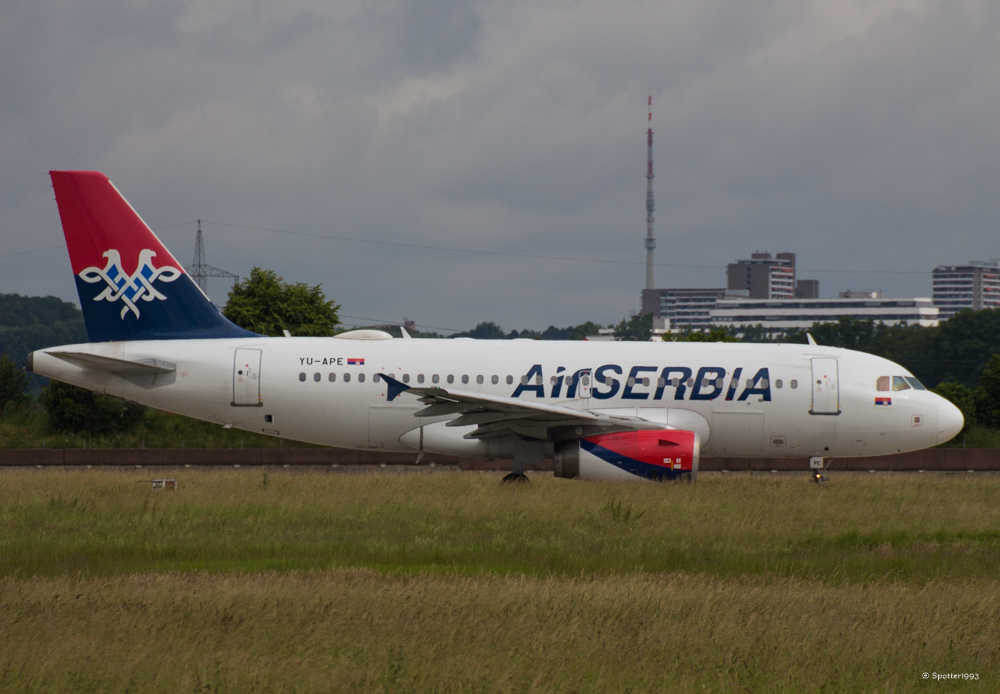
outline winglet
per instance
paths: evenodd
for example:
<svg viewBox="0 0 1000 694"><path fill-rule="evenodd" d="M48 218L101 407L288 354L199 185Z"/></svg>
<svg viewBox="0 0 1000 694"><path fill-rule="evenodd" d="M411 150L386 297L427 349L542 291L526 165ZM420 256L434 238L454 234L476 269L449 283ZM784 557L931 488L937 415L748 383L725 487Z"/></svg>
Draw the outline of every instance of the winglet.
<svg viewBox="0 0 1000 694"><path fill-rule="evenodd" d="M410 390L410 386L404 384L390 376L383 373L379 376L388 383L387 392L387 400L390 402L394 400L397 396L406 391Z"/></svg>
<svg viewBox="0 0 1000 694"><path fill-rule="evenodd" d="M405 327L401 326L400 327L401 335L403 339L412 339L410 334L406 331Z"/></svg>
<svg viewBox="0 0 1000 694"><path fill-rule="evenodd" d="M808 342L809 345L818 346L817 343L810 333L806 333L807 338Z"/></svg>

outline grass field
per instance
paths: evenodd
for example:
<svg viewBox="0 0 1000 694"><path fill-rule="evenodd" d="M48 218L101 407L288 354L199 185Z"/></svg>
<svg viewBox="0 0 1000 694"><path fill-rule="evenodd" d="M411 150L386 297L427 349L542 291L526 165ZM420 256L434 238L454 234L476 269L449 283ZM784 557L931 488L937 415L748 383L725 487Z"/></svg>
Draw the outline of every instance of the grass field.
<svg viewBox="0 0 1000 694"><path fill-rule="evenodd" d="M177 470L178 492L151 492L148 471L0 471L0 691L460 691L464 692L837 691L998 690L1000 680L1000 477L979 475L839 475L822 487L801 476L703 476L697 484L608 484L565 481L539 474L528 485L500 486L498 475L465 473L300 473L243 469L236 471ZM976 673L978 682L923 680L922 673Z"/></svg>

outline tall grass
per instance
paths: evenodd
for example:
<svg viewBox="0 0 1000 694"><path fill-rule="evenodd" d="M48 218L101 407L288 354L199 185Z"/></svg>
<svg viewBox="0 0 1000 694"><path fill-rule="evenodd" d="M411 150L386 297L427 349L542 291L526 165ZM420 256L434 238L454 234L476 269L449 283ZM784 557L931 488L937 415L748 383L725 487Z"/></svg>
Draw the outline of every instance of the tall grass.
<svg viewBox="0 0 1000 694"><path fill-rule="evenodd" d="M922 672L978 673L970 689L986 691L996 688L1000 635L999 582L928 583L920 588L888 583L831 586L798 578L714 579L681 574L578 578L401 576L357 570L299 574L159 574L97 579L1 580L0 589L5 648L0 649L0 689L41 692L316 691L373 692L453 691L458 692L753 692L954 690L922 679Z"/></svg>
<svg viewBox="0 0 1000 694"><path fill-rule="evenodd" d="M0 480L0 576L110 575L150 570L323 570L341 567L364 567L388 571L554 575L654 573L680 571L723 577L751 575L803 577L834 583L877 578L915 583L995 577L1000 558L1000 477L978 475L837 476L823 487L808 483L804 476L703 476L697 484L610 484L571 482L537 474L529 486L500 486L496 475L447 473L402 475L269 472L246 468L236 471L178 470L179 492L151 492L148 470L1 471Z"/></svg>
<svg viewBox="0 0 1000 694"><path fill-rule="evenodd" d="M704 475L697 484L583 484L535 474L528 485L500 486L498 475L461 473L363 474L305 473L244 468L237 471L177 470L178 492L151 491L148 470L0 470L0 691L410 692L885 691L948 690L957 684L922 680L922 672L976 673L980 680L957 686L990 692L1000 687L1000 507L1000 477L978 475L838 475L821 487L800 477Z"/></svg>

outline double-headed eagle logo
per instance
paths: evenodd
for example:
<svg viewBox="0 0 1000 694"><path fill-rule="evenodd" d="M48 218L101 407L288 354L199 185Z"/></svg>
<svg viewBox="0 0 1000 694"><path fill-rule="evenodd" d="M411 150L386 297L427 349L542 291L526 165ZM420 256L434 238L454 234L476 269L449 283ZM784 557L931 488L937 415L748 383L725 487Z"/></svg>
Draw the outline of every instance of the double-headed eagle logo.
<svg viewBox="0 0 1000 694"><path fill-rule="evenodd" d="M166 300L166 296L157 291L152 285L153 281L172 282L181 276L181 270L171 266L153 267L150 261L157 253L147 248L139 253L137 270L130 277L123 271L119 252L112 248L102 255L109 260L104 269L89 267L81 271L78 276L86 282L91 284L103 280L108 286L101 293L94 297L94 301L106 300L110 302L121 301L125 304L121 311L122 320L130 310L138 319L141 313L135 303L141 300L149 302L156 300Z"/></svg>

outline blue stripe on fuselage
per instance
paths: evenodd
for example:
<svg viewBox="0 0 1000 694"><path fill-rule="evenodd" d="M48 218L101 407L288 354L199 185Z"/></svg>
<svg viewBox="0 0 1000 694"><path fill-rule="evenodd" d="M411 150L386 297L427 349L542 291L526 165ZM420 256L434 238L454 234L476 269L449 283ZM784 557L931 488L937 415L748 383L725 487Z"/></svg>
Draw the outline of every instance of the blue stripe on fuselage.
<svg viewBox="0 0 1000 694"><path fill-rule="evenodd" d="M624 471L642 478L657 480L665 479L670 480L678 479L681 475L690 473L690 470L675 470L662 466L642 462L623 455L585 439L580 439L580 445L583 450Z"/></svg>

